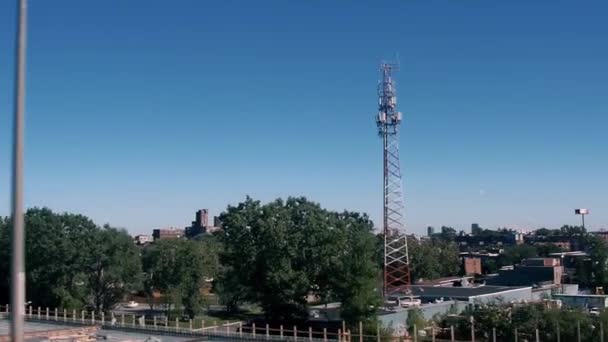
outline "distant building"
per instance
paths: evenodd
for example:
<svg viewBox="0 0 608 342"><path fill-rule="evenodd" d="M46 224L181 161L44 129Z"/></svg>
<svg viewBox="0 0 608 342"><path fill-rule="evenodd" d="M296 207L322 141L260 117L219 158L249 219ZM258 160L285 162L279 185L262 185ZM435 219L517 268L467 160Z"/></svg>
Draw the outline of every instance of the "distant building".
<svg viewBox="0 0 608 342"><path fill-rule="evenodd" d="M135 236L134 240L136 244L141 245L146 245L144 244L150 243L154 241L153 237L150 235L142 235L144 234Z"/></svg>
<svg viewBox="0 0 608 342"><path fill-rule="evenodd" d="M154 229L153 232L153 240L155 241L159 240L172 239L177 239L181 238L185 236L185 231L182 229L168 228L170 229Z"/></svg>
<svg viewBox="0 0 608 342"><path fill-rule="evenodd" d="M471 226L471 234L474 235L480 235L482 231L482 229L479 224L475 223L474 222Z"/></svg>
<svg viewBox="0 0 608 342"><path fill-rule="evenodd" d="M427 236L429 236L430 238L430 236L434 235L435 231L434 227L430 226L428 226L427 229Z"/></svg>
<svg viewBox="0 0 608 342"><path fill-rule="evenodd" d="M554 294L553 297L562 301L562 303L564 306L582 309L586 309L595 308L603 309L608 308L608 295L577 294L575 295L558 294Z"/></svg>
<svg viewBox="0 0 608 342"><path fill-rule="evenodd" d="M557 284L561 284L563 273L563 265L562 267L558 258L531 258L523 260L520 265L516 265L511 268L504 268L500 269L498 275L493 277L488 277L486 280L489 285L512 286L527 286Z"/></svg>
<svg viewBox="0 0 608 342"><path fill-rule="evenodd" d="M192 221L191 226L185 228L187 238L192 238L198 235L203 234L207 234L212 233L221 229L221 224L220 220L218 216L213 216L213 225L209 225L209 213L208 209L201 209L196 212L195 217L195 221Z"/></svg>
<svg viewBox="0 0 608 342"><path fill-rule="evenodd" d="M481 258L468 257L464 257L466 258L463 258L463 266L464 274L467 275L471 275L482 274L482 269Z"/></svg>
<svg viewBox="0 0 608 342"><path fill-rule="evenodd" d="M190 238L203 233L206 233L208 224L208 209L201 209L195 212L195 221L191 221L191 226L185 228L187 238Z"/></svg>

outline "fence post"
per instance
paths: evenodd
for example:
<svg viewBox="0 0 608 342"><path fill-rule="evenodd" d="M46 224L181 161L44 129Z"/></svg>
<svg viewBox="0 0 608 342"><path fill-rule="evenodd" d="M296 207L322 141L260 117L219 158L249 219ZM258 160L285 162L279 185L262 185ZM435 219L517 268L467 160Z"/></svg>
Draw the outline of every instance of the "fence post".
<svg viewBox="0 0 608 342"><path fill-rule="evenodd" d="M540 342L539 333L538 327L537 329L536 327L535 332L536 342Z"/></svg>
<svg viewBox="0 0 608 342"><path fill-rule="evenodd" d="M153 319L153 321L154 329L157 330L157 318L154 314Z"/></svg>
<svg viewBox="0 0 608 342"><path fill-rule="evenodd" d="M39 306L37 310L37 313L38 319L41 319L41 307Z"/></svg>
<svg viewBox="0 0 608 342"><path fill-rule="evenodd" d="M471 342L475 342L475 333L474 320L473 316L470 317L471 327Z"/></svg>
<svg viewBox="0 0 608 342"><path fill-rule="evenodd" d="M49 315L50 317L49 311L49 307L46 307L46 320L49 320Z"/></svg>
<svg viewBox="0 0 608 342"><path fill-rule="evenodd" d="M10 306L8 303L6 306L6 313L8 314L10 311Z"/></svg>
<svg viewBox="0 0 608 342"><path fill-rule="evenodd" d="M326 342L327 342L327 328L323 328L323 341Z"/></svg>
<svg viewBox="0 0 608 342"><path fill-rule="evenodd" d="M193 327L192 324L192 319L190 319L189 322L189 328L191 332Z"/></svg>
<svg viewBox="0 0 608 342"><path fill-rule="evenodd" d="M312 327L309 326L308 333L309 331L309 341L312 341Z"/></svg>
<svg viewBox="0 0 608 342"><path fill-rule="evenodd" d="M492 328L492 330L493 342L496 342L496 328Z"/></svg>
<svg viewBox="0 0 608 342"><path fill-rule="evenodd" d="M380 323L378 323L377 326L377 342L380 342L381 341L380 328ZM324 328L324 341L326 341L326 339L325 332L326 332Z"/></svg>
<svg viewBox="0 0 608 342"><path fill-rule="evenodd" d="M65 309L63 309L63 319L65 323L67 320L67 310Z"/></svg>
<svg viewBox="0 0 608 342"><path fill-rule="evenodd" d="M85 323L85 312L83 309L81 312L81 322L84 323Z"/></svg>
<svg viewBox="0 0 608 342"><path fill-rule="evenodd" d="M177 317L175 319L175 331L178 331L179 329L179 321Z"/></svg>
<svg viewBox="0 0 608 342"><path fill-rule="evenodd" d="M252 323L252 334L255 339L256 333L256 328L255 323ZM214 321L214 325L215 327L215 323Z"/></svg>
<svg viewBox="0 0 608 342"><path fill-rule="evenodd" d="M417 327L415 323L413 326L414 342L417 342L417 337L418 333L417 332Z"/></svg>
<svg viewBox="0 0 608 342"><path fill-rule="evenodd" d="M125 317L124 313L121 313L121 326L125 327L124 326L125 324Z"/></svg>
<svg viewBox="0 0 608 342"><path fill-rule="evenodd" d="M514 341L517 342L518 342L518 330L516 327L514 330ZM558 337L558 342L559 342L559 338Z"/></svg>
<svg viewBox="0 0 608 342"><path fill-rule="evenodd" d="M95 313L93 310L91 313L91 323L94 324L95 322Z"/></svg>
<svg viewBox="0 0 608 342"><path fill-rule="evenodd" d="M164 320L165 326L165 330L168 330L168 317L169 319L168 315L167 315Z"/></svg>
<svg viewBox="0 0 608 342"><path fill-rule="evenodd" d="M455 342L455 334L454 327L452 324L450 327L451 341L454 342Z"/></svg>
<svg viewBox="0 0 608 342"><path fill-rule="evenodd" d="M283 326L281 323L280 328L280 337L282 341L284 334L283 328Z"/></svg>
<svg viewBox="0 0 608 342"><path fill-rule="evenodd" d="M431 328L432 340L432 342L435 342L436 341L435 334L435 328L434 324Z"/></svg>
<svg viewBox="0 0 608 342"><path fill-rule="evenodd" d="M75 323L77 319L76 313L76 310L74 309L73 308L72 314L72 318Z"/></svg>
<svg viewBox="0 0 608 342"><path fill-rule="evenodd" d="M242 337L243 333L243 329L242 322L243 321L239 322L239 336Z"/></svg>
<svg viewBox="0 0 608 342"><path fill-rule="evenodd" d="M228 322L225 324L226 332L227 337L229 335L230 335L229 327L230 325L230 321L226 321Z"/></svg>
<svg viewBox="0 0 608 342"><path fill-rule="evenodd" d="M216 332L217 332L217 321L213 321L213 331Z"/></svg>
<svg viewBox="0 0 608 342"><path fill-rule="evenodd" d="M359 342L363 342L363 332L362 321L359 321L359 327L358 325L359 331Z"/></svg>
<svg viewBox="0 0 608 342"><path fill-rule="evenodd" d="M267 322L265 326L266 330L265 328L266 334L266 339L268 340L270 336L269 331L269 325Z"/></svg>
<svg viewBox="0 0 608 342"><path fill-rule="evenodd" d="M604 323L600 322L600 342L604 342L604 335L603 324Z"/></svg>
<svg viewBox="0 0 608 342"><path fill-rule="evenodd" d="M32 307L30 304L29 309L29 315L31 319L32 316Z"/></svg>
<svg viewBox="0 0 608 342"><path fill-rule="evenodd" d="M294 325L293 329L293 333L294 341L297 341L297 326Z"/></svg>
<svg viewBox="0 0 608 342"><path fill-rule="evenodd" d="M577 321L577 342L581 342L580 324L580 321Z"/></svg>
<svg viewBox="0 0 608 342"><path fill-rule="evenodd" d="M338 342L341 342L341 329L338 329Z"/></svg>

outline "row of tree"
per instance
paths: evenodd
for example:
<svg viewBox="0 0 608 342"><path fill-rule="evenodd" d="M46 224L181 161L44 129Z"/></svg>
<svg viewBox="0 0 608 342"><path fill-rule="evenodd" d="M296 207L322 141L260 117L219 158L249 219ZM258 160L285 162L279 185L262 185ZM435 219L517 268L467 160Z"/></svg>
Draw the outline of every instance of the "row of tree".
<svg viewBox="0 0 608 342"><path fill-rule="evenodd" d="M46 208L34 208L26 212L26 240L27 300L40 307L80 308L87 307L99 311L109 310L131 293L139 292L148 296L151 307L160 301L168 311L193 317L201 311L205 303L202 290L209 282L228 311L236 311L244 302L260 305L268 320L297 320L307 316L306 305L311 302L321 303L342 302L342 316L348 321L372 320L381 301L382 237L375 234L372 221L366 215L348 211L340 212L330 211L304 198L279 199L265 204L247 197L242 203L229 207L221 216L223 230L211 236L207 235L190 240L171 240L159 241L139 249L125 230L97 225L85 216L66 213L58 214ZM409 242L412 279L428 279L457 274L459 270L458 252L454 243L438 240L419 241L410 237ZM0 217L0 274L4 275L0 281L0 302L9 302L10 219Z"/></svg>
<svg viewBox="0 0 608 342"><path fill-rule="evenodd" d="M82 308L86 306L92 306L98 311L112 307L128 292L137 289L140 283L141 271L139 252L133 243L131 236L124 230L111 227L107 225L101 227L96 225L85 216L72 214L57 214L48 209L33 208L27 211L25 216L26 232L26 285L27 300L42 307ZM9 303L10 265L10 219L3 217L0 221L0 275L0 302Z"/></svg>
<svg viewBox="0 0 608 342"><path fill-rule="evenodd" d="M497 341L536 340L537 329L541 341L599 341L602 333L599 325L608 326L608 311L603 311L597 316L591 316L587 312L577 309L561 307L549 307L543 304L507 305L500 303L489 303L491 304L471 306L459 315L446 315L436 318L440 333L438 337L448 339L450 335L450 327L454 325L457 340L470 340L472 327L475 332L476 338L480 340L491 340L495 331ZM416 324L426 324L423 320L418 319ZM577 338L580 331L580 340Z"/></svg>

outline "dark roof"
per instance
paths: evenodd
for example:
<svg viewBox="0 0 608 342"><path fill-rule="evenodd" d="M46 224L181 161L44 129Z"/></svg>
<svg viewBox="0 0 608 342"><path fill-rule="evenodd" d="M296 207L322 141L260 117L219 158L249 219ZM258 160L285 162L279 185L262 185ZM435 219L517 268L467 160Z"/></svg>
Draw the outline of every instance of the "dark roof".
<svg viewBox="0 0 608 342"><path fill-rule="evenodd" d="M409 286L414 296L438 298L442 297L446 299L450 298L467 300L471 297L494 294L499 295L502 292L525 289L530 287L496 286L487 285L483 286L463 287L452 287L430 286L417 286Z"/></svg>

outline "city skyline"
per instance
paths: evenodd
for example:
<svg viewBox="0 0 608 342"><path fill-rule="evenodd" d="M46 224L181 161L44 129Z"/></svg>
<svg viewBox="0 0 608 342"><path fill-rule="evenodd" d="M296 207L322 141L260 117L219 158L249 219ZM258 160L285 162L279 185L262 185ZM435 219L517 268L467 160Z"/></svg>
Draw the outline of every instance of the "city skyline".
<svg viewBox="0 0 608 342"><path fill-rule="evenodd" d="M26 205L87 214L99 224L107 223L126 228L134 235L167 226L187 227L195 210L208 207L213 216L248 196L267 202L277 197L305 196L330 209L367 212L379 226L382 201L381 146L374 124L379 61L398 58L401 67L396 76L400 110L404 113L401 142L406 224L411 233L424 234L427 226L450 226L468 231L473 221L484 227L539 228L581 224L573 209L590 208L585 225L591 230L608 227L605 199L608 185L603 176L608 169L603 128L608 125L603 89L608 89L608 49L602 41L608 32L601 15L608 7L600 1L586 4L458 4L446 1L440 6L410 3L385 3L372 8L358 4L260 2L191 2L175 8L162 1L101 2L33 1L30 6L30 38L28 56L28 93L26 109ZM0 133L0 177L2 188L9 189L10 126L14 13L11 3L0 4L0 62L0 112L4 113ZM9 215L8 190L0 199L0 214Z"/></svg>

